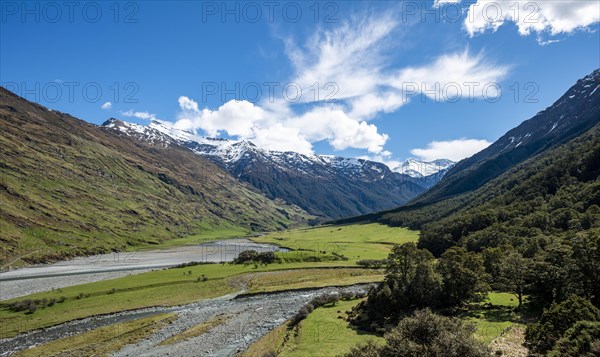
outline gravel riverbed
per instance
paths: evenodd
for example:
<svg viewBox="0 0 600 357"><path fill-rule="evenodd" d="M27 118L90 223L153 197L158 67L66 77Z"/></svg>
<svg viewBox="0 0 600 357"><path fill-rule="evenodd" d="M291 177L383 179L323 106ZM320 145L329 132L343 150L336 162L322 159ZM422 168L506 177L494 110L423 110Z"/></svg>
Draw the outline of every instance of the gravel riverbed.
<svg viewBox="0 0 600 357"><path fill-rule="evenodd" d="M319 295L339 293L343 291L364 292L369 288L369 283L345 287L331 287L309 290L293 291L238 297L234 294L214 299L206 300L186 305L166 308L149 308L89 318L70 322L20 335L13 338L0 340L0 356L7 356L21 350L103 326L129 321L162 313L172 312L177 314L176 320L137 344L127 345L113 356L212 356L219 357L232 356L244 350L261 337L294 315L303 305ZM219 315L225 315L224 323L215 327L200 335L171 345L159 346L161 342L190 328L214 318Z"/></svg>

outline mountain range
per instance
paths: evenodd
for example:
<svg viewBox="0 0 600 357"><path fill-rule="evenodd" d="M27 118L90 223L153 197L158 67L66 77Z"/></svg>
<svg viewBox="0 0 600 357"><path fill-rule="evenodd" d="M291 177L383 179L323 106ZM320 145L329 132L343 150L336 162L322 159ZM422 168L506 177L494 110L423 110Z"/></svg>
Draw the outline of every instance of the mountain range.
<svg viewBox="0 0 600 357"><path fill-rule="evenodd" d="M177 146L189 149L196 154L212 161L238 179L251 185L272 199L282 199L291 204L297 205L311 214L326 219L348 217L388 209L402 205L425 191L437 182L454 163L449 160L439 160L432 162L421 162L412 158L392 170L384 164L368 160L325 155L306 155L290 151L286 152L265 150L248 141L201 137L187 131L176 129L172 123L155 120L144 126L111 118L101 125L108 131L121 136L135 139L159 147Z"/></svg>

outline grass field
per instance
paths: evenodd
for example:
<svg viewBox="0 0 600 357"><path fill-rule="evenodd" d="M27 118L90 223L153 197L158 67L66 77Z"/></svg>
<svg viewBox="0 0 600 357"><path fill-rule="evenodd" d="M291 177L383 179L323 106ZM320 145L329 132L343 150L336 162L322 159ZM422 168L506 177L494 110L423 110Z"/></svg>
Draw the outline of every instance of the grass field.
<svg viewBox="0 0 600 357"><path fill-rule="evenodd" d="M287 324L282 325L258 341L242 354L242 357L260 356L270 351L277 351L279 356L299 357L310 356L330 357L338 356L348 351L355 345L371 339L383 343L383 338L358 331L350 327L345 319L347 311L358 304L361 300L340 301L337 305L317 308L293 330L288 330Z"/></svg>
<svg viewBox="0 0 600 357"><path fill-rule="evenodd" d="M282 253L281 257L292 256L299 251L321 252L323 254L330 254L334 253L346 256L353 262L364 259L386 259L392 244L399 244L417 241L419 232L397 227L391 227L374 223L340 226L328 226L313 228L299 229L272 233L251 239L257 242L276 244L293 249L297 252Z"/></svg>
<svg viewBox="0 0 600 357"><path fill-rule="evenodd" d="M513 309L518 306L518 302L514 295L507 293L495 292L491 292L485 301L480 304L480 309L474 308L460 315L465 321L475 324L477 330L475 336L487 345L499 336L511 326L518 327L522 327L523 314ZM492 304L492 307L483 307L487 303Z"/></svg>
<svg viewBox="0 0 600 357"><path fill-rule="evenodd" d="M242 237L246 236L251 232L247 229L236 226L226 226L222 225L217 228L206 224L206 230L205 232L189 236L182 238L178 238L165 241L157 245L155 244L148 244L129 248L132 250L148 250L168 248L198 244L206 242L224 239Z"/></svg>

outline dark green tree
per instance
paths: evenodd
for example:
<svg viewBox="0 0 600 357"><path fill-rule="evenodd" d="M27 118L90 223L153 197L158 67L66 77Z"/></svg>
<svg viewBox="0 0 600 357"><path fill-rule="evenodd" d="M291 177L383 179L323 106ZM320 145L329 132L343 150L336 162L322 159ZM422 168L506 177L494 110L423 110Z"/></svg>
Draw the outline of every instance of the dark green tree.
<svg viewBox="0 0 600 357"><path fill-rule="evenodd" d="M545 310L539 322L535 324L528 326L525 333L526 345L533 353L545 354L552 349L557 341L562 338L564 333L579 321L585 321L600 322L600 310L596 307L588 300L578 296L573 295L564 301L558 304L554 304L547 310Z"/></svg>
<svg viewBox="0 0 600 357"><path fill-rule="evenodd" d="M514 294L518 300L518 308L522 307L523 300L523 296L528 286L531 273L531 260L523 257L521 253L513 250L504 254L503 258L501 260L499 286L502 290L508 291Z"/></svg>
<svg viewBox="0 0 600 357"><path fill-rule="evenodd" d="M447 306L456 306L466 301L473 300L479 297L479 293L489 290L489 285L486 283L489 277L485 271L483 264L483 260L479 254L467 251L461 247L452 247L443 254L438 261L437 270L440 275L442 280L441 299L440 304Z"/></svg>
<svg viewBox="0 0 600 357"><path fill-rule="evenodd" d="M551 357L563 357L567 356L580 357L591 357L600 356L600 322L584 321L579 321L566 331L562 338L557 341L554 348L548 355Z"/></svg>

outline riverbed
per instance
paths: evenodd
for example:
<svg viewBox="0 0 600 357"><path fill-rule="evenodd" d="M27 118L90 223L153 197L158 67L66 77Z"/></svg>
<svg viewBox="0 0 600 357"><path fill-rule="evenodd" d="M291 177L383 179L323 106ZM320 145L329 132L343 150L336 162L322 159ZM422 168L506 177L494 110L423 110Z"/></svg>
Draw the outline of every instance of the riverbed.
<svg viewBox="0 0 600 357"><path fill-rule="evenodd" d="M247 239L240 238L214 241L195 245L156 250L144 250L97 255L77 258L50 264L42 264L2 273L0 273L0 301L39 292L92 282L111 279L152 270L171 267L190 262L228 262L234 260L243 250L254 250L259 252L278 251L288 251L276 245L255 243Z"/></svg>

